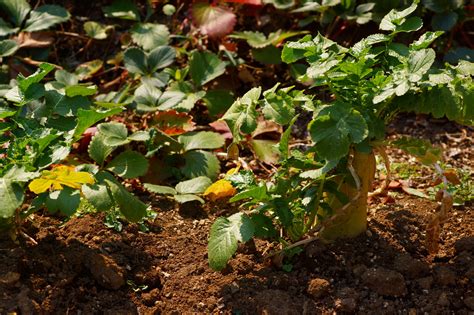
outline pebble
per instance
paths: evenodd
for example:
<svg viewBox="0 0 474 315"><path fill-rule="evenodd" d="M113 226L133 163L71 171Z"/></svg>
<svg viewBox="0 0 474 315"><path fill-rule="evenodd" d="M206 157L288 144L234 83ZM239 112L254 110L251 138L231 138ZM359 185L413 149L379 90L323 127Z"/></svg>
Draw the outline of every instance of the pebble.
<svg viewBox="0 0 474 315"><path fill-rule="evenodd" d="M464 298L464 304L470 309L474 311L474 296L470 296L472 297L468 297Z"/></svg>
<svg viewBox="0 0 474 315"><path fill-rule="evenodd" d="M400 296L405 295L407 291L406 286L405 280L402 274L398 272L391 270L383 268L374 268L366 271L361 277L363 282L372 290L381 295L388 296Z"/></svg>
<svg viewBox="0 0 474 315"><path fill-rule="evenodd" d="M341 312L353 313L357 308L357 303L355 299L353 298L344 298L342 299L337 299L335 303L335 307L336 311Z"/></svg>
<svg viewBox="0 0 474 315"><path fill-rule="evenodd" d="M441 266L435 270L435 276L436 280L439 284L443 286L454 285L456 282L456 275L450 268L445 266Z"/></svg>
<svg viewBox="0 0 474 315"><path fill-rule="evenodd" d="M309 283L307 290L308 294L310 294L313 298L317 299L323 297L329 292L331 284L326 279L318 278L313 278Z"/></svg>
<svg viewBox="0 0 474 315"><path fill-rule="evenodd" d="M437 303L438 305L445 306L449 306L450 304L450 302L446 293L444 292L442 292L438 298Z"/></svg>

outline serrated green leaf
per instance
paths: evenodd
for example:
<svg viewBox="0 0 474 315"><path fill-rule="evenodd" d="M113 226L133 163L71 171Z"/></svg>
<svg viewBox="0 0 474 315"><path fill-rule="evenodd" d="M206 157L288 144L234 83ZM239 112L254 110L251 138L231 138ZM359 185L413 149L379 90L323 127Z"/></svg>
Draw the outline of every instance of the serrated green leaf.
<svg viewBox="0 0 474 315"><path fill-rule="evenodd" d="M82 109L78 109L77 114L77 125L74 132L74 137L77 138L81 136L87 129L97 122L107 117L120 113L123 110L120 108L116 108L108 110L101 111L94 109L86 110Z"/></svg>
<svg viewBox="0 0 474 315"><path fill-rule="evenodd" d="M24 195L22 187L17 183L10 179L0 178L0 204L2 205L0 208L0 218L10 218L14 216L16 209L22 205L24 199Z"/></svg>
<svg viewBox="0 0 474 315"><path fill-rule="evenodd" d="M410 48L416 50L427 48L431 43L444 33L445 32L439 31L435 31L437 32L427 32L421 35L419 39L410 44Z"/></svg>
<svg viewBox="0 0 474 315"><path fill-rule="evenodd" d="M208 246L208 258L210 267L215 270L222 270L226 265L228 261L236 251L238 246L238 242L245 242L249 240L253 237L255 229L253 223L247 215L241 213L237 213L227 218L219 217L214 223L211 228Z"/></svg>
<svg viewBox="0 0 474 315"><path fill-rule="evenodd" d="M178 137L178 141L183 144L184 151L188 151L198 149L216 149L221 147L224 145L225 141L224 137L220 134L213 132L201 131L203 132L190 132L182 135Z"/></svg>
<svg viewBox="0 0 474 315"><path fill-rule="evenodd" d="M193 81L196 85L201 86L207 83L221 75L225 72L226 63L220 60L218 56L210 52L206 51L203 52L195 51L192 52L189 64L191 77Z"/></svg>
<svg viewBox="0 0 474 315"><path fill-rule="evenodd" d="M178 195L180 194L176 195L175 194L174 199L179 203L184 203L194 201L198 201L203 204L206 202L200 197L192 194L186 194Z"/></svg>
<svg viewBox="0 0 474 315"><path fill-rule="evenodd" d="M13 28L6 22L1 18L0 19L0 37L2 37L15 33L20 29L18 28Z"/></svg>
<svg viewBox="0 0 474 315"><path fill-rule="evenodd" d="M61 190L57 190L49 193L49 195L45 202L46 207L51 213L55 213L58 211L69 217L73 215L79 207L81 195L80 194L80 190L73 189L69 187L65 187Z"/></svg>
<svg viewBox="0 0 474 315"><path fill-rule="evenodd" d="M350 105L341 102L337 102L332 105L324 107L310 125L310 133L313 140L316 144L315 147L320 157L326 160L337 160L348 154L350 143L361 143L368 135L368 127L366 122L362 115L356 110L351 108Z"/></svg>
<svg viewBox="0 0 474 315"><path fill-rule="evenodd" d="M135 178L143 175L147 172L148 168L148 160L141 154L135 151L124 151L117 156L108 164L106 168L114 173L119 176L125 178Z"/></svg>
<svg viewBox="0 0 474 315"><path fill-rule="evenodd" d="M55 68L54 65L47 63L43 63L39 65L39 67L36 72L29 76L25 78L22 74L19 74L17 79L19 88L21 93L26 93L28 88L33 84L35 83L39 83L45 76Z"/></svg>
<svg viewBox="0 0 474 315"><path fill-rule="evenodd" d="M185 160L185 165L181 169L182 173L188 178L192 178L200 176L207 176L213 180L217 178L220 169L220 165L219 161L215 155L206 151L196 150L186 152L183 156Z"/></svg>
<svg viewBox="0 0 474 315"><path fill-rule="evenodd" d="M410 73L410 81L415 82L419 81L422 77L431 67L435 60L436 55L433 49L429 48L430 49L424 49L415 51L410 53L408 60L408 70Z"/></svg>
<svg viewBox="0 0 474 315"><path fill-rule="evenodd" d="M153 193L159 194L170 195L175 195L178 193L177 192L174 188L167 186L158 185L146 183L145 182L144 187L145 189Z"/></svg>
<svg viewBox="0 0 474 315"><path fill-rule="evenodd" d="M91 141L88 148L88 152L90 157L100 165L102 165L107 157L114 151L115 147L113 146L106 145L104 140L105 136L99 133L92 137Z"/></svg>
<svg viewBox="0 0 474 315"><path fill-rule="evenodd" d="M270 199L270 197L267 192L267 189L265 185L261 185L263 186L257 186L251 187L237 194L230 199L229 202L236 202L244 199L248 199L250 198L257 201L265 201Z"/></svg>
<svg viewBox="0 0 474 315"><path fill-rule="evenodd" d="M128 131L125 125L121 123L113 122L108 123L103 123L97 126L99 131L104 137L104 143L109 146L117 146L126 144L130 142L128 138Z"/></svg>
<svg viewBox="0 0 474 315"><path fill-rule="evenodd" d="M120 211L125 217L128 220L132 222L138 222L146 216L147 206L136 197L129 192L120 184L116 182L105 179L104 181L109 188L116 203L119 207Z"/></svg>
<svg viewBox="0 0 474 315"><path fill-rule="evenodd" d="M0 0L0 8L4 9L7 15L16 26L20 27L22 23L28 14L30 12L31 8L27 1L23 0Z"/></svg>
<svg viewBox="0 0 474 315"><path fill-rule="evenodd" d="M137 23L130 30L133 41L147 51L151 50L159 46L166 45L168 44L170 34L167 26L162 24L146 23Z"/></svg>
<svg viewBox="0 0 474 315"><path fill-rule="evenodd" d="M64 8L60 6L56 5L43 5L31 11L30 16L26 22L25 27L25 31L29 32L33 32L47 29L56 24L62 23L68 21L70 17L69 12Z"/></svg>
<svg viewBox="0 0 474 315"><path fill-rule="evenodd" d="M84 30L88 36L92 38L97 40L101 40L106 39L108 35L107 32L110 29L114 27L110 26L106 26L100 23L93 21L86 21L83 26Z"/></svg>
<svg viewBox="0 0 474 315"><path fill-rule="evenodd" d="M11 40L7 39L8 40L4 40L0 41L0 57L6 57L12 55L20 48L18 44L15 40Z"/></svg>
<svg viewBox="0 0 474 315"><path fill-rule="evenodd" d="M124 53L123 61L125 66L128 71L132 73L145 74L148 72L147 61L147 56L144 51L138 48L134 47L127 49Z"/></svg>
<svg viewBox="0 0 474 315"><path fill-rule="evenodd" d="M72 86L78 84L79 80L79 78L73 73L71 73L65 70L60 69L55 72L55 80L65 86Z"/></svg>
<svg viewBox="0 0 474 315"><path fill-rule="evenodd" d="M87 96L94 95L97 91L98 89L96 85L78 84L74 85L68 86L65 88L65 92L68 97L81 96Z"/></svg>
<svg viewBox="0 0 474 315"><path fill-rule="evenodd" d="M149 74L151 74L170 65L174 62L176 55L175 48L168 46L160 46L150 51L147 59L148 67Z"/></svg>
<svg viewBox="0 0 474 315"><path fill-rule="evenodd" d="M257 125L257 120L258 114L256 108L259 98L261 94L261 89L259 86L258 88L254 88L249 91L243 96L235 101L222 118L227 123L231 130L234 138L234 142L238 142L241 138L240 132L248 134L252 133L256 129Z"/></svg>
<svg viewBox="0 0 474 315"><path fill-rule="evenodd" d="M395 9L392 9L388 14L384 16L379 26L381 30L390 31L395 31L398 25L400 25L404 22L406 17L415 11L417 7L417 3L415 1L412 5L405 9L400 11Z"/></svg>
<svg viewBox="0 0 474 315"><path fill-rule="evenodd" d="M83 185L81 190L84 196L97 210L102 211L108 211L114 205L114 201L110 191L106 185L95 184L90 186L88 185Z"/></svg>
<svg viewBox="0 0 474 315"><path fill-rule="evenodd" d="M212 182L209 177L204 176L200 176L186 181L183 181L177 184L175 188L176 188L176 192L179 194L199 194L204 192L212 183Z"/></svg>

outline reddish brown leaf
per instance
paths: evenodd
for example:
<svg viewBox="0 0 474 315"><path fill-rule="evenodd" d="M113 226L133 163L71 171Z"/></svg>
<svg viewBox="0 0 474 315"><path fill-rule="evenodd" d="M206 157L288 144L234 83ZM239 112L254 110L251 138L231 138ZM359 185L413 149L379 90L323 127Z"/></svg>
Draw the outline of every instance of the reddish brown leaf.
<svg viewBox="0 0 474 315"><path fill-rule="evenodd" d="M198 27L201 33L207 35L211 38L219 38L224 36L232 32L236 23L236 17L234 13L227 8L222 7L218 7L214 5L208 3L202 2L197 2L192 7L192 15L194 24Z"/></svg>
<svg viewBox="0 0 474 315"><path fill-rule="evenodd" d="M455 185L460 185L461 183L460 179L458 178L457 173L455 169L446 169L443 174L449 182L450 182Z"/></svg>
<svg viewBox="0 0 474 315"><path fill-rule="evenodd" d="M208 124L215 130L215 131L219 133L227 140L231 140L233 137L231 131L225 121L219 120Z"/></svg>
<svg viewBox="0 0 474 315"><path fill-rule="evenodd" d="M189 131L193 130L195 124L192 120L193 117L185 113L179 113L174 110L167 110L169 111L160 112L156 114L152 121L152 124L165 133L170 136L179 135Z"/></svg>
<svg viewBox="0 0 474 315"><path fill-rule="evenodd" d="M219 2L229 2L245 4L254 5L262 5L262 1L260 0L222 0Z"/></svg>

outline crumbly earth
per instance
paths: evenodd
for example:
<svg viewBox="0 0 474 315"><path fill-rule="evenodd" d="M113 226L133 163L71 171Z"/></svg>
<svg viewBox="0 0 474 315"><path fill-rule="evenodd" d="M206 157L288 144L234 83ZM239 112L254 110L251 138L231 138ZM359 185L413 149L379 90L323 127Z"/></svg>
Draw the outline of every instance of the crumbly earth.
<svg viewBox="0 0 474 315"><path fill-rule="evenodd" d="M218 204L202 208L196 203L178 207L163 199L150 200L158 214L147 233L141 232L136 225L125 225L121 234L103 225L104 216L86 214L64 223L57 218L42 214L37 214L31 222L25 224L26 232L38 242L37 246L20 238L20 245L14 243L7 233L0 235L0 314L15 312L22 314L179 314L183 313L216 314L299 314L342 313L376 314L387 313L472 314L474 307L474 206L470 203L452 208L440 236L440 251L435 255L430 255L425 248L425 227L437 204L432 201L394 190L389 197L378 197L371 200L367 233L355 239L326 244L318 241L312 242L297 255L279 265L263 259L264 255L275 249L275 245L264 241L251 242L239 248L237 255L223 272L212 271L207 264L207 239L210 226L216 217L215 209L224 214L236 210L235 206ZM418 118L408 116L388 131L412 134L446 144L445 157L455 167L473 170L472 131L444 123L417 125ZM430 186L430 171L423 168L408 182L412 187L422 189ZM391 150L392 162L414 163L408 157L396 150Z"/></svg>

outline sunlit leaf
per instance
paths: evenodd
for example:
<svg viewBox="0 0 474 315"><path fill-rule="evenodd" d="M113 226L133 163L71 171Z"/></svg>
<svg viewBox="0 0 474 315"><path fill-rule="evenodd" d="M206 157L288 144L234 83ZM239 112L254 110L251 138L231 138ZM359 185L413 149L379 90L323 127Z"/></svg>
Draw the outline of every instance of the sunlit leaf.
<svg viewBox="0 0 474 315"><path fill-rule="evenodd" d="M178 135L182 134L186 132L194 129L194 123L191 116L186 113L179 113L174 110L169 110L160 112L155 115L152 120L152 124L162 131L166 134L171 136Z"/></svg>
<svg viewBox="0 0 474 315"><path fill-rule="evenodd" d="M236 188L232 186L231 182L225 179L220 179L211 185L206 189L204 193L204 197L214 202L215 201L220 199L227 198L231 197L237 193Z"/></svg>
<svg viewBox="0 0 474 315"><path fill-rule="evenodd" d="M93 184L95 181L93 177L90 173L84 172L77 172L74 167L64 165L60 165L50 170L43 171L40 177L32 181L28 186L31 191L37 194L42 193L50 189L55 190L62 190L64 185L75 189L80 189L83 184Z"/></svg>

